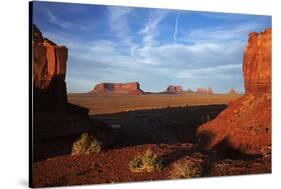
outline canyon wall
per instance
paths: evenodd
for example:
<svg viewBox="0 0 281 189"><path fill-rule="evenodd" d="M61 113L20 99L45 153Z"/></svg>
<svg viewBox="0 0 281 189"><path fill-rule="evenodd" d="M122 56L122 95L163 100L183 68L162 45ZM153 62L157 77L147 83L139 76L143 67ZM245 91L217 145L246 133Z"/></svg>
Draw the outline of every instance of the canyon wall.
<svg viewBox="0 0 281 189"><path fill-rule="evenodd" d="M250 33L249 36L248 43L244 51L243 66L243 72L245 87L245 95L238 99L229 103L227 108L215 119L207 123L200 126L197 133L202 143L207 149L232 148L240 152L253 154L254 153L263 153L267 149L271 149L271 27L260 33Z"/></svg>

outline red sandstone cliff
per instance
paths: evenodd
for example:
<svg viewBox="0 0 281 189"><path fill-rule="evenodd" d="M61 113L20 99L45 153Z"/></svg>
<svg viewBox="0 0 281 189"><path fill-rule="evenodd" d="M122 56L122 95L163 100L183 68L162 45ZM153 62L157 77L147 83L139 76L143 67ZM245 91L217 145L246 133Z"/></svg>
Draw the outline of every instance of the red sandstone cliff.
<svg viewBox="0 0 281 189"><path fill-rule="evenodd" d="M244 50L243 68L244 78L244 82L246 94L251 93L271 93L271 28L259 33L253 32L249 34L249 38L247 46Z"/></svg>
<svg viewBox="0 0 281 189"><path fill-rule="evenodd" d="M207 149L224 148L226 147L234 149L244 153L263 153L264 149L271 149L271 29L267 29L260 33L250 33L247 46L244 51L243 68L243 72L246 94L242 97L229 103L228 107L215 119L207 123L200 126L197 132Z"/></svg>
<svg viewBox="0 0 281 189"><path fill-rule="evenodd" d="M33 71L33 103L35 111L52 111L65 108L67 102L66 87L65 79L66 69L66 65L68 50L65 46L58 46L53 42L45 38L43 38L42 34L37 27L33 24L33 38L32 42L33 48L33 57L32 61Z"/></svg>
<svg viewBox="0 0 281 189"><path fill-rule="evenodd" d="M88 93L101 94L112 94L129 95L135 95L144 94L143 90L140 89L140 84L137 82L132 82L128 83L100 83L95 86L93 90Z"/></svg>
<svg viewBox="0 0 281 189"><path fill-rule="evenodd" d="M34 141L78 134L89 129L91 124L88 118L88 109L76 105L70 104L67 101L66 85L65 81L66 69L66 65L68 53L68 49L66 47L57 45L48 39L43 37L39 29L34 24L32 30L33 35L32 42L32 66L33 74L32 72L33 92L33 137Z"/></svg>

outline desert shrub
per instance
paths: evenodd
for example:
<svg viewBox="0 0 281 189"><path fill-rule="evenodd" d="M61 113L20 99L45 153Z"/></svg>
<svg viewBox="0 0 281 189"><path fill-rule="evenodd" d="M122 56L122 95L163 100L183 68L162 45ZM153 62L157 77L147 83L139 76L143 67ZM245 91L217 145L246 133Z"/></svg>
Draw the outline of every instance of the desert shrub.
<svg viewBox="0 0 281 189"><path fill-rule="evenodd" d="M72 149L72 155L81 154L91 154L96 153L101 151L102 147L101 148L101 143L96 139L92 136L87 133L83 133L73 144Z"/></svg>
<svg viewBox="0 0 281 189"><path fill-rule="evenodd" d="M175 164L174 165L170 173L170 176L168 176L172 179L182 179L189 178L200 177L202 174L202 167L200 162L198 162L190 160L184 160L186 161L179 162Z"/></svg>
<svg viewBox="0 0 281 189"><path fill-rule="evenodd" d="M144 154L138 156L131 161L129 163L129 167L130 171L135 172L150 172L157 171L161 170L162 166L162 162L160 158L154 153L149 149L147 149Z"/></svg>

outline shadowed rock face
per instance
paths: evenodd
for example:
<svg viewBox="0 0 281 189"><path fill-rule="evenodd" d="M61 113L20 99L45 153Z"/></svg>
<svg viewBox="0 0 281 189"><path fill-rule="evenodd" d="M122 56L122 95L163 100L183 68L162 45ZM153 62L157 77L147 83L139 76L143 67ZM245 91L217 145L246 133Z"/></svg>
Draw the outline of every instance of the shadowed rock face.
<svg viewBox="0 0 281 189"><path fill-rule="evenodd" d="M267 29L260 33L250 33L247 46L244 51L243 71L246 94L242 97L229 103L227 108L215 119L200 126L197 132L207 149L215 149L218 147L222 147L221 143L226 140L229 147L236 149L244 153L263 153L265 148L270 148L271 144L271 29Z"/></svg>
<svg viewBox="0 0 281 189"><path fill-rule="evenodd" d="M64 109L67 102L66 89L65 77L66 71L66 65L68 50L65 46L58 46L53 42L43 37L41 33L37 27L33 24L33 39L32 43L33 47L33 57L32 61L33 67L33 87L34 107L35 111L44 111L48 110L52 111L56 109Z"/></svg>
<svg viewBox="0 0 281 189"><path fill-rule="evenodd" d="M68 53L68 49L66 47L57 45L53 42L43 37L36 25L33 25L32 32L33 32L32 47L32 62L33 74L32 76L33 86L33 138L35 143L40 140L76 135L91 128L91 123L88 117L88 109L76 105L70 104L67 101L66 85L65 81L66 69L66 65Z"/></svg>
<svg viewBox="0 0 281 189"><path fill-rule="evenodd" d="M170 93L180 93L184 92L184 91L181 86L169 85L166 90L165 92Z"/></svg>
<svg viewBox="0 0 281 189"><path fill-rule="evenodd" d="M128 83L100 83L96 85L92 91L90 91L90 93L103 94L114 94L135 95L144 94L143 90L140 89L140 84L137 82L132 82Z"/></svg>
<svg viewBox="0 0 281 189"><path fill-rule="evenodd" d="M253 32L249 34L249 37L247 46L244 50L243 69L244 80L245 90L246 93L267 93L271 92L271 50L272 52L271 43L271 28L270 28L260 33Z"/></svg>

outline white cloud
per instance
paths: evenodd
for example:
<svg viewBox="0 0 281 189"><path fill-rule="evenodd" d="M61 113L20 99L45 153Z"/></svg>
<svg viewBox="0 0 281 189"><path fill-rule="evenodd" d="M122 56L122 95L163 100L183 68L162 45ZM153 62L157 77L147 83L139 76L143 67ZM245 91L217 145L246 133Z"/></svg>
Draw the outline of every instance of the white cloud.
<svg viewBox="0 0 281 189"><path fill-rule="evenodd" d="M73 28L73 24L62 19L61 19L54 14L50 10L46 9L46 12L48 17L48 21L65 29L68 29L69 30Z"/></svg>
<svg viewBox="0 0 281 189"><path fill-rule="evenodd" d="M107 6L107 9L109 13L108 16L109 22L109 26L112 32L123 41L126 45L131 46L133 45L132 38L131 40L130 33L131 32L130 30L128 18L128 14L129 14L132 12L133 8L127 7L123 7Z"/></svg>
<svg viewBox="0 0 281 189"><path fill-rule="evenodd" d="M180 71L177 75L178 78L192 79L201 78L213 78L228 79L234 77L235 77L235 72L238 73L242 71L242 63L237 63L239 64L229 64L216 66L212 67L208 67L195 69L188 69Z"/></svg>
<svg viewBox="0 0 281 189"><path fill-rule="evenodd" d="M174 44L177 44L177 40L178 28L178 23L180 15L180 13L178 13L176 18L174 32L173 34Z"/></svg>
<svg viewBox="0 0 281 189"><path fill-rule="evenodd" d="M150 47L145 47L137 49L136 52L137 58L141 59L143 63L174 67L202 67L212 65L222 65L228 62L236 62L240 60L243 49L243 43L237 42L232 42L230 43L207 43L186 45L182 44L170 44L159 46Z"/></svg>
<svg viewBox="0 0 281 189"><path fill-rule="evenodd" d="M149 10L149 15L147 23L145 25L139 32L143 37L143 42L144 46L154 46L158 44L158 42L155 38L160 35L159 29L158 27L162 20L166 17L169 12L168 11L158 10Z"/></svg>
<svg viewBox="0 0 281 189"><path fill-rule="evenodd" d="M250 31L255 31L255 30L259 25L258 23L250 22L252 23L235 24L231 26L225 26L215 27L200 29L194 29L188 32L180 30L180 31L182 35L181 41L199 43L205 42L203 43L210 42L219 42L227 40L238 41L242 39L247 37Z"/></svg>

